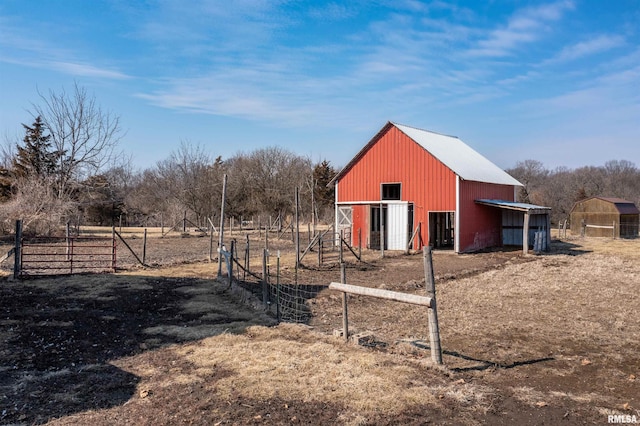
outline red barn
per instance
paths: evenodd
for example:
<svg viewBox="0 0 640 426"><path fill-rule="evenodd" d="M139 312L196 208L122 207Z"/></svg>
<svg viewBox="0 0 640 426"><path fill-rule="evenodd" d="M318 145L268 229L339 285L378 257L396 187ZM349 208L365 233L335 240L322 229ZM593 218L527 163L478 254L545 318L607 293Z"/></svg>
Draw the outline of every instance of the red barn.
<svg viewBox="0 0 640 426"><path fill-rule="evenodd" d="M526 232L520 234L519 243L525 242L525 252L528 247L529 214L548 213L547 208L514 202L517 187L522 184L457 138L394 123L388 122L335 177L336 229L344 232L355 246L361 245L374 249L382 247L389 250L405 250L410 246L416 250L426 243L435 247L451 247L457 252L469 252L503 244L504 228L518 228ZM543 224L548 227L548 214Z"/></svg>

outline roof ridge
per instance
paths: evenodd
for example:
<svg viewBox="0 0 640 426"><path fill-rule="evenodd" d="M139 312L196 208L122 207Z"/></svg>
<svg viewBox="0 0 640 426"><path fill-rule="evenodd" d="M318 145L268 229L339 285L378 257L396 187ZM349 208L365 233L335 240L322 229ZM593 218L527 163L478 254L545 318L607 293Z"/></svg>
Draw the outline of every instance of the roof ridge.
<svg viewBox="0 0 640 426"><path fill-rule="evenodd" d="M454 138L460 140L458 136L446 134L430 130L417 127L404 124L390 121L391 124L397 127L400 126L409 128L425 132L430 133L437 135Z"/></svg>

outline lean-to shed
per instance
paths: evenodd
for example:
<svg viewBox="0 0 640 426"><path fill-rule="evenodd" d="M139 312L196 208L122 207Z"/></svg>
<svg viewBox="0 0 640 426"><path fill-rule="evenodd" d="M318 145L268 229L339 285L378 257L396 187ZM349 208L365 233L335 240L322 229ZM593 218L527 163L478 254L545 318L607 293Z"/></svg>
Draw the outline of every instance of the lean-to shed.
<svg viewBox="0 0 640 426"><path fill-rule="evenodd" d="M522 186L518 181L456 137L444 135L404 125L388 122L355 156L335 177L336 230L343 232L354 246L362 245L373 249L380 248L395 250L418 249L427 244L437 248L451 248L458 252L470 252L507 243L522 244L525 252L533 242L529 237L530 214L544 215L541 225L548 236L548 208L515 203L516 188ZM503 228L507 217L511 231L519 226L520 236L505 242Z"/></svg>
<svg viewBox="0 0 640 426"><path fill-rule="evenodd" d="M639 236L640 216L640 211L633 202L618 198L606 197L592 197L575 203L570 213L571 231L573 235L578 235L600 237L627 238L634 238Z"/></svg>

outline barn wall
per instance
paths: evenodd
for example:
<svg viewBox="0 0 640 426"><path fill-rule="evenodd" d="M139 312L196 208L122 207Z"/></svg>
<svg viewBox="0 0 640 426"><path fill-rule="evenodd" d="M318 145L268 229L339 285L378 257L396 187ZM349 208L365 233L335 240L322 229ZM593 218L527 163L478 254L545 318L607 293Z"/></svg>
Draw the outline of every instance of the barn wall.
<svg viewBox="0 0 640 426"><path fill-rule="evenodd" d="M406 201L414 204L414 227L421 223L421 236L423 241L428 241L428 211L455 211L456 176L453 172L419 145L395 127L390 128L339 181L338 203L370 201L374 203L380 203L380 183L401 183L401 201ZM358 226L363 229L363 246L369 231L367 216L369 206L364 206L360 213L362 221L358 222L354 219L353 235L356 239ZM418 237L413 247L418 248Z"/></svg>
<svg viewBox="0 0 640 426"><path fill-rule="evenodd" d="M514 201L514 190L512 185L502 185L460 180L460 199L459 226L457 230L459 241L459 252L466 252L475 251L489 247L502 245L501 232L502 213L500 209L477 204L474 200L481 199L496 199L508 201Z"/></svg>

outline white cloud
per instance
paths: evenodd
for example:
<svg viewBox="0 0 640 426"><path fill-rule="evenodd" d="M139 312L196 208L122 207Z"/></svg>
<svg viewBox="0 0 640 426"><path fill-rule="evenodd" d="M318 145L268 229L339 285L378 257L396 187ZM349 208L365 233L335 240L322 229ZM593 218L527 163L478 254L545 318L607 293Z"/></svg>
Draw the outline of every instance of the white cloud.
<svg viewBox="0 0 640 426"><path fill-rule="evenodd" d="M110 69L96 67L90 64L77 63L71 62L52 61L47 63L43 63L40 67L53 69L63 73L75 76L86 77L110 79L120 80L132 78L131 77L119 71Z"/></svg>
<svg viewBox="0 0 640 426"><path fill-rule="evenodd" d="M590 39L590 40L580 42L570 46L566 46L556 57L551 60L551 62L564 62L574 60L607 51L620 46L625 43L624 37L617 35L601 35Z"/></svg>
<svg viewBox="0 0 640 426"><path fill-rule="evenodd" d="M485 57L502 57L514 54L517 48L524 44L533 42L543 37L549 23L560 20L565 11L573 9L573 2L569 1L564 1L555 3L521 10L516 12L510 19L505 27L496 29L490 32L488 36L478 42L476 47L470 49L467 53L472 56Z"/></svg>

